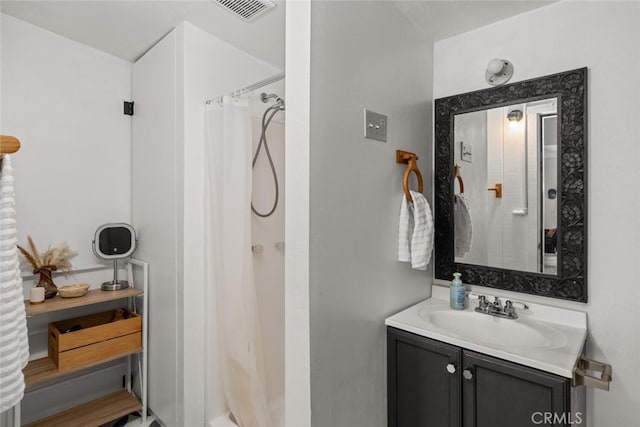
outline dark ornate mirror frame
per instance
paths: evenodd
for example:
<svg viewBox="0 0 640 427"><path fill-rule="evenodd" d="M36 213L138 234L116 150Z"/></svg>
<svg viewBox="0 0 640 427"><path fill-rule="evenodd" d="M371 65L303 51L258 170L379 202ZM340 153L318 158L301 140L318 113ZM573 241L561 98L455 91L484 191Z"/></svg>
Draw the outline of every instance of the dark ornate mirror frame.
<svg viewBox="0 0 640 427"><path fill-rule="evenodd" d="M436 279L451 280L455 271L460 272L465 283L548 297L587 302L587 141L587 67L534 79L435 100L435 275ZM454 182L454 148L453 133L454 115L501 106L527 102L557 96L560 142L558 193L559 206L558 231L558 275L551 275L460 263L456 263L454 257L454 228L453 224Z"/></svg>

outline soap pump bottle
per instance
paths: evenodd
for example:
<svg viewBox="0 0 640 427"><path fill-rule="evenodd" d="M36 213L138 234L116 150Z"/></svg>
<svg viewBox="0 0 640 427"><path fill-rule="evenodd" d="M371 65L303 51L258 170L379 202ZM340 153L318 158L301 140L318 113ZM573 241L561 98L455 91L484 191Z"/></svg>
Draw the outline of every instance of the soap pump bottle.
<svg viewBox="0 0 640 427"><path fill-rule="evenodd" d="M461 280L461 273L457 272L453 274L454 279L451 283L450 288L450 305L451 309L458 310L463 310L465 307L465 288Z"/></svg>

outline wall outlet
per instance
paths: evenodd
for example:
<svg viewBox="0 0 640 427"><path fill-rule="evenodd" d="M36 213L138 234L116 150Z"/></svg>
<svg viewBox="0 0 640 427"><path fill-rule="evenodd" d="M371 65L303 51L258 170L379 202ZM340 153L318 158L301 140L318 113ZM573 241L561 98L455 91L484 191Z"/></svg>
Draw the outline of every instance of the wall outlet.
<svg viewBox="0 0 640 427"><path fill-rule="evenodd" d="M387 140L387 127L388 123L386 115L381 114L365 109L364 114L365 121L364 122L364 137L370 139L386 142Z"/></svg>

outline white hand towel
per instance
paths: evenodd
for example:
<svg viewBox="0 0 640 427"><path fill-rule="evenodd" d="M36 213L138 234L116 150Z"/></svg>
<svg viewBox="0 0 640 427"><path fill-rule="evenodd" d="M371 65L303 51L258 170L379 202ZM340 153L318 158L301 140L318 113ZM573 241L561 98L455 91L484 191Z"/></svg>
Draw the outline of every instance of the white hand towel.
<svg viewBox="0 0 640 427"><path fill-rule="evenodd" d="M403 194L401 203L399 219L398 246L398 261L403 262L411 262L411 254L410 250L411 238L413 227L413 215L411 211L405 195Z"/></svg>
<svg viewBox="0 0 640 427"><path fill-rule="evenodd" d="M398 261L405 262L411 262L412 268L425 271L430 260L433 247L433 240L434 230L432 214L428 203L426 199L421 193L410 191L413 203L409 203L403 195L401 204L399 222L398 253Z"/></svg>
<svg viewBox="0 0 640 427"><path fill-rule="evenodd" d="M430 260L433 246L434 234L433 218L430 207L425 197L419 192L409 191L413 200L413 209L414 225L411 242L411 263L413 269L422 270L426 270L428 264Z"/></svg>
<svg viewBox="0 0 640 427"><path fill-rule="evenodd" d="M0 413L12 407L22 399L24 392L24 380L22 370L27 364L29 355L26 318L23 300L23 293L22 280L20 273L16 240L17 231L15 219L13 182L10 156L5 156L0 174L0 241Z"/></svg>
<svg viewBox="0 0 640 427"><path fill-rule="evenodd" d="M455 256L461 257L466 253L470 251L472 242L472 221L469 202L463 194L459 193L456 196L456 202L454 205L454 224L455 246Z"/></svg>

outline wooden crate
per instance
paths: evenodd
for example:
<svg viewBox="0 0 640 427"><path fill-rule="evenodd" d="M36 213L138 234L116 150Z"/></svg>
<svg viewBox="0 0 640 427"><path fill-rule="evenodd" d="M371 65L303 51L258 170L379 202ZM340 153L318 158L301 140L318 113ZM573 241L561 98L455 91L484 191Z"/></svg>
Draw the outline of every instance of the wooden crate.
<svg viewBox="0 0 640 427"><path fill-rule="evenodd" d="M132 353L141 349L141 340L142 318L137 314L125 308L124 311L129 314L127 319L112 321L116 310L109 311L61 321L49 324L48 347L49 357L59 370L63 370L91 364L98 361ZM82 326L78 331L64 332L77 325Z"/></svg>

